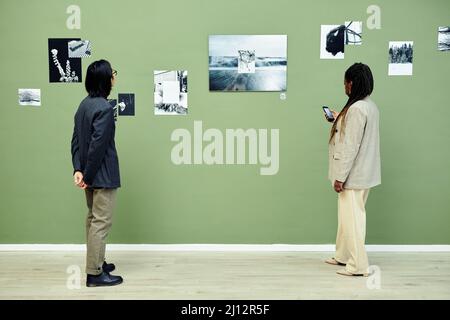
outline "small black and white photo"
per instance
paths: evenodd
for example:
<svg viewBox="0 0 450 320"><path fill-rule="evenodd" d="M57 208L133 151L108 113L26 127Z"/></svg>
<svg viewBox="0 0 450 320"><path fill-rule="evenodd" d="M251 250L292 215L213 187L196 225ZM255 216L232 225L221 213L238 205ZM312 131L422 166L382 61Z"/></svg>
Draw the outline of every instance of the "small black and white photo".
<svg viewBox="0 0 450 320"><path fill-rule="evenodd" d="M442 26L438 28L438 50L441 51L450 51L450 26Z"/></svg>
<svg viewBox="0 0 450 320"><path fill-rule="evenodd" d="M320 53L320 59L344 59L345 35L346 28L344 24L340 25L321 25L321 30Z"/></svg>
<svg viewBox="0 0 450 320"><path fill-rule="evenodd" d="M413 41L389 41L389 62L388 75L412 75L413 71Z"/></svg>
<svg viewBox="0 0 450 320"><path fill-rule="evenodd" d="M39 89L18 89L19 105L26 106L41 106L41 90Z"/></svg>
<svg viewBox="0 0 450 320"><path fill-rule="evenodd" d="M121 116L134 116L135 114L135 97L134 93L119 93L118 96L118 106L117 104L118 110L118 115Z"/></svg>
<svg viewBox="0 0 450 320"><path fill-rule="evenodd" d="M167 70L154 70L154 115L188 115L188 80L187 78L188 74L187 70L177 70L173 71Z"/></svg>
<svg viewBox="0 0 450 320"><path fill-rule="evenodd" d="M344 39L345 45L361 45L362 43L362 21L347 21L345 22L345 26Z"/></svg>
<svg viewBox="0 0 450 320"><path fill-rule="evenodd" d="M69 55L68 42L82 40L78 38L54 38L48 40L49 73L49 83L65 83L82 82L82 69L81 58L70 58Z"/></svg>
<svg viewBox="0 0 450 320"><path fill-rule="evenodd" d="M91 47L91 42L88 40L73 40L68 42L68 54L69 58L79 58L90 57L92 52Z"/></svg>

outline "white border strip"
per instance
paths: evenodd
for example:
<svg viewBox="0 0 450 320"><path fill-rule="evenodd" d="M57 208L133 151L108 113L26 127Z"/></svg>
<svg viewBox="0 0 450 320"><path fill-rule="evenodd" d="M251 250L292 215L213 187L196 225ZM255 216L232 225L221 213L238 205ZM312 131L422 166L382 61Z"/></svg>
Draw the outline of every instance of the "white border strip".
<svg viewBox="0 0 450 320"><path fill-rule="evenodd" d="M335 251L335 244L330 244L293 245L291 244L270 244L266 245L256 244L107 244L107 250L112 251L195 251L218 252L331 252ZM86 244L0 244L0 251L14 252L15 251L86 251ZM367 252L450 252L450 245L366 245Z"/></svg>

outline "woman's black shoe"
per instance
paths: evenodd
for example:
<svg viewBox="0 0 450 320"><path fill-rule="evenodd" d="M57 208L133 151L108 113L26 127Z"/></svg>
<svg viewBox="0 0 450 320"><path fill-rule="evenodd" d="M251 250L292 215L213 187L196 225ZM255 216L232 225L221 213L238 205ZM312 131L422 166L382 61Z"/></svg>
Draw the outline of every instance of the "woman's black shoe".
<svg viewBox="0 0 450 320"><path fill-rule="evenodd" d="M123 278L120 276L115 276L103 271L100 275L87 275L86 285L87 287L108 286L112 286L120 284L123 282Z"/></svg>
<svg viewBox="0 0 450 320"><path fill-rule="evenodd" d="M115 270L115 265L112 263L106 263L106 261L104 261L102 267L103 271L109 273L110 273Z"/></svg>

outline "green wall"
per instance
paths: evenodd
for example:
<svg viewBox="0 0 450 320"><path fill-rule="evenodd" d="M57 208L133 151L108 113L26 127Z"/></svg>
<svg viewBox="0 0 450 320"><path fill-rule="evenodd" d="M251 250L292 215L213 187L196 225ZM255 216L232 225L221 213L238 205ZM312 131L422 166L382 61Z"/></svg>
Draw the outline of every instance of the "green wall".
<svg viewBox="0 0 450 320"><path fill-rule="evenodd" d="M113 94L133 91L136 95L136 117L121 117L117 123L116 136L123 186L119 191L114 223L109 243L287 243L291 244L334 243L337 223L337 197L327 178L327 142L329 124L324 121L321 106L327 104L339 110L346 101L343 91L343 72L354 62L361 61L371 66L375 80L374 100L381 110L382 185L371 190L367 207L367 244L450 244L450 112L448 82L450 71L450 52L437 51L437 27L450 24L450 1L322 0L309 1L267 0L226 1L208 0L96 1L47 1L1 0L0 5L0 30L2 45L0 52L0 87L2 100L0 124L1 166L0 201L0 243L83 243L85 208L83 192L73 186L70 147L74 113L85 93L83 84L48 83L47 38L79 37L93 41L93 57L83 59L83 78L89 62L106 57L120 73ZM208 91L208 38L209 34L288 34L288 79L287 100L280 100L279 93L220 93ZM172 130L187 127L192 133L194 120L203 120L203 128L275 128L280 130L280 170L276 176L260 176L259 165L175 166L170 159ZM153 69L187 69L189 73L189 115L184 117L153 116ZM347 47L344 60L319 60L320 24L339 24L351 19L363 21L363 46ZM388 77L387 53L389 40L414 40L414 61L413 76ZM41 88L43 105L39 108L18 106L17 88ZM71 3L81 6L81 30L66 29L66 9ZM368 30L366 9L372 3L381 7L381 30Z"/></svg>

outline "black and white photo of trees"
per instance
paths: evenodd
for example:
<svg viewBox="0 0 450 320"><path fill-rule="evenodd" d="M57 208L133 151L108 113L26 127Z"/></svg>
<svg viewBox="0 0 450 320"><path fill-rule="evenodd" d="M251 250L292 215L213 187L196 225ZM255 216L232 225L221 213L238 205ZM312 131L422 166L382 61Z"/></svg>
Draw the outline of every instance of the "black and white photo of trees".
<svg viewBox="0 0 450 320"><path fill-rule="evenodd" d="M389 68L388 75L412 75L413 61L413 41L390 41L389 44Z"/></svg>

